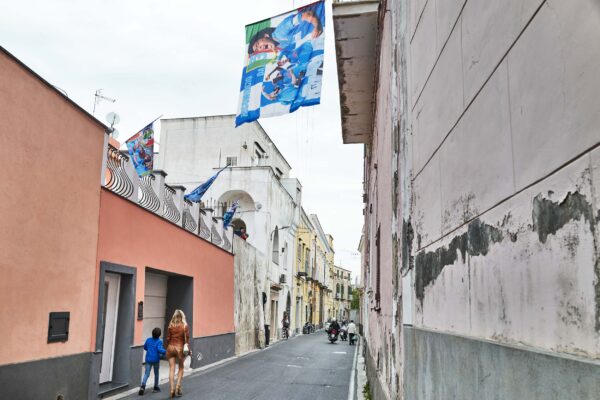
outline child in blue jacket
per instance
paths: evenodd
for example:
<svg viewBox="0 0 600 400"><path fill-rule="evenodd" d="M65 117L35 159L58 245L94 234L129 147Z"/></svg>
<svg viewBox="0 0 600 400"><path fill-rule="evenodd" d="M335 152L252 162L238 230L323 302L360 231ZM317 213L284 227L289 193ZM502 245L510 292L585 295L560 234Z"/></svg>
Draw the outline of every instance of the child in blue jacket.
<svg viewBox="0 0 600 400"><path fill-rule="evenodd" d="M161 355L166 354L166 350L163 347L163 343L160 337L162 332L160 328L157 327L152 330L152 337L148 338L147 339L144 345L144 350L146 350L145 366L145 370L140 389L138 393L140 395L144 394L146 383L149 377L151 369L154 368L154 385L153 392L160 392L159 383L159 363Z"/></svg>

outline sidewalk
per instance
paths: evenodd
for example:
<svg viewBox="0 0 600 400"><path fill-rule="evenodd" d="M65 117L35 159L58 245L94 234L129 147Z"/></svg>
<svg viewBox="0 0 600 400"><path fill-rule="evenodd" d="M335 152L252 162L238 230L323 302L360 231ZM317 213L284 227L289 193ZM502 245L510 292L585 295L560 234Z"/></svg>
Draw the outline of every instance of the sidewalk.
<svg viewBox="0 0 600 400"><path fill-rule="evenodd" d="M355 365L356 383L356 388L354 398L348 400L364 400L363 389L367 383L367 379L364 355L363 350L363 341L361 336L358 336L358 340L357 342L358 346L357 353L357 361Z"/></svg>
<svg viewBox="0 0 600 400"><path fill-rule="evenodd" d="M254 349L244 353L231 357L194 369L189 368L190 360L188 357L184 364L184 377L192 376L198 374L234 360L251 355L260 351L268 350L279 344L286 342L287 340L279 339L264 348ZM159 385L167 384L169 379L169 369L168 364L165 360L161 360L159 376L160 376ZM107 400L118 400L139 392L139 386L126 391L102 399ZM153 371L149 378L146 391L150 392L152 391L153 381ZM140 375L139 379L141 384L141 379L143 375L143 367L141 364L140 369ZM288 339L289 341L303 335L302 334L296 334ZM177 368L175 372L177 374Z"/></svg>

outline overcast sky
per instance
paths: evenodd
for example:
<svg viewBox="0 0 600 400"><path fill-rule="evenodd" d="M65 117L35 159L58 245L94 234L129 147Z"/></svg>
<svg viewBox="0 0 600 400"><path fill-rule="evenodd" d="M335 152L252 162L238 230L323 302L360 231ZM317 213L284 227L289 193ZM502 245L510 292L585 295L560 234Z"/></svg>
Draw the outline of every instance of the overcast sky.
<svg viewBox="0 0 600 400"><path fill-rule="evenodd" d="M104 95L117 99L115 103L102 102L97 107L95 116L103 122L108 111L116 111L122 119L117 127L122 142L162 113L166 118L228 114L236 113L244 52L244 25L276 15L312 1L272 0L197 1L119 0L85 1L69 0L7 1L0 2L0 44L48 81L66 92L69 97L91 113L94 105L94 92L102 87ZM359 270L359 258L355 255L362 228L362 145L342 145L335 53L330 0L327 11L325 66L321 105L302 109L292 115L258 120L293 167L292 175L298 178L304 186L303 205L307 213L317 213L324 229L334 236L337 262L352 270L354 278Z"/></svg>

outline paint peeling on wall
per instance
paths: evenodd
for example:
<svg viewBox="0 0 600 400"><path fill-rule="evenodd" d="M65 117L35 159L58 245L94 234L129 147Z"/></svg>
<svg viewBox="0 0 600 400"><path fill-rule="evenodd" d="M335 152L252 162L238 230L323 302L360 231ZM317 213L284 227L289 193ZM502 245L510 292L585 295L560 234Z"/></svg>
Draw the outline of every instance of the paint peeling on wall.
<svg viewBox="0 0 600 400"><path fill-rule="evenodd" d="M416 256L415 262L416 280L415 285L416 297L422 302L425 295L425 288L436 280L445 266L454 264L460 256L462 263L466 262L466 255L475 256L483 256L487 255L492 245L501 242L507 237L513 244L518 238L518 233L506 231L502 229L508 222L511 217L510 213L504 217L499 227L494 226L484 223L478 218L470 222L466 232L453 238L449 245L441 247L433 251L423 251ZM597 223L592 205L583 194L576 191L568 193L562 201L557 202L544 198L540 193L533 199L532 224L528 227L536 232L541 243L546 243L548 235L554 235L570 221L576 221L585 220L589 225L591 232L595 234L595 224ZM580 239L567 234L565 247L573 253ZM597 304L597 330L600 330L600 308ZM600 285L596 285L596 297L600 301Z"/></svg>

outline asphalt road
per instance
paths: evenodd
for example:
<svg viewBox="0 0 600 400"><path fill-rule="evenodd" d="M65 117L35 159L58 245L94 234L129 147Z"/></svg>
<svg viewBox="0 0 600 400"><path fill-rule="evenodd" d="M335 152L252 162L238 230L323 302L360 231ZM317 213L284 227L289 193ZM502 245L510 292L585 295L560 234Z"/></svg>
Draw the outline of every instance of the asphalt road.
<svg viewBox="0 0 600 400"><path fill-rule="evenodd" d="M313 334L301 336L276 343L267 349L244 356L213 368L184 378L183 383L183 399L222 400L338 400L347 400L356 346L349 346L347 342L338 341L334 344L329 343L325 332L321 331ZM168 385L161 385L162 393L152 393L151 388L144 396L132 395L126 399L165 399L169 397ZM154 378L151 374L149 384Z"/></svg>

